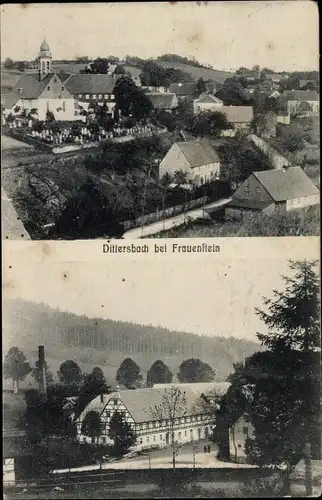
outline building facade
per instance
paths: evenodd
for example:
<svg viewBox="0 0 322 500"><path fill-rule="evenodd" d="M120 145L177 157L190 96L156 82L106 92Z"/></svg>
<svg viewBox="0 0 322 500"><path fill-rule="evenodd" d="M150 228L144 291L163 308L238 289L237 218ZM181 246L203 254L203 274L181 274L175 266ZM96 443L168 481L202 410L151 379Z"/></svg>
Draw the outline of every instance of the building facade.
<svg viewBox="0 0 322 500"><path fill-rule="evenodd" d="M220 159L217 153L207 140L196 140L194 141L180 142L174 143L161 162L159 168L159 175L161 179L166 173L172 177L176 171L182 171L186 173L188 182L195 185L201 185L214 180L219 177L220 171Z"/></svg>
<svg viewBox="0 0 322 500"><path fill-rule="evenodd" d="M162 415L155 415L152 409L162 403L163 398L173 386L171 384L166 387L155 387L147 389L127 390L122 390L107 395L103 394L91 401L76 421L78 440L82 443L90 442L91 438L82 434L82 424L87 413L93 411L99 413L101 420L101 434L97 441L102 444L113 444L109 436L109 427L111 419L116 412L122 415L124 420L130 425L136 436L136 442L132 449L137 450L147 449L153 447L165 448L171 444L171 420L166 411ZM206 413L201 399L205 389L193 389L184 385L183 389L186 399L186 406L179 409L174 415L174 439L181 444L192 442L207 438L211 434L214 424L212 415ZM222 384L212 384L208 391L215 392L219 395L225 392L230 384L224 383Z"/></svg>
<svg viewBox="0 0 322 500"><path fill-rule="evenodd" d="M221 111L221 107L223 106L223 102L217 97L213 95L209 94L204 94L199 97L199 98L194 100L193 103L194 113L197 114L204 111Z"/></svg>

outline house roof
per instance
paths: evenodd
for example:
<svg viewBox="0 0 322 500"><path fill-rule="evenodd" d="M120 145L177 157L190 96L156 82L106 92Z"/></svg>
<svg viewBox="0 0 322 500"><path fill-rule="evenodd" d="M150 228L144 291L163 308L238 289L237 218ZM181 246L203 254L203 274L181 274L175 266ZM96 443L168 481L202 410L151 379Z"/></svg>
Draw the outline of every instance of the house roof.
<svg viewBox="0 0 322 500"><path fill-rule="evenodd" d="M25 99L37 99L45 89L48 84L52 78L54 74L48 74L40 81L37 73L30 73L22 76L12 90L8 95L4 103L5 109L10 109L17 103L20 98Z"/></svg>
<svg viewBox="0 0 322 500"><path fill-rule="evenodd" d="M260 211L272 204L272 201L266 202L258 200L246 199L233 198L231 201L226 204L226 208L232 207L233 208L247 209L250 210Z"/></svg>
<svg viewBox="0 0 322 500"><path fill-rule="evenodd" d="M199 98L194 101L194 102L199 104L201 103L205 103L205 104L209 103L210 104L214 103L223 105L223 101L219 99L219 98L213 95L209 94L202 94Z"/></svg>
<svg viewBox="0 0 322 500"><path fill-rule="evenodd" d="M89 411L95 411L101 414L109 401L117 398L121 400L133 418L136 423L160 420L160 417L153 414L151 409L162 404L163 397L170 393L171 387L170 383L168 387L138 389L134 390L121 390L117 392L96 397L90 402L77 420L82 421ZM206 392L204 388L198 387L192 388L190 383L188 386L182 387L182 393L185 392L186 402L186 406L175 416L179 418L184 415L186 410L189 415L201 412L200 403L200 396ZM212 395L218 391L218 396L224 394L228 388L227 383L215 383L210 386L207 392L211 392ZM165 414L164 419L168 418Z"/></svg>
<svg viewBox="0 0 322 500"><path fill-rule="evenodd" d="M170 109L175 107L176 103L174 98L176 97L175 94L171 93L149 92L151 93L147 93L147 95L149 99L152 103L154 107L154 108L161 109Z"/></svg>
<svg viewBox="0 0 322 500"><path fill-rule="evenodd" d="M185 142L176 142L175 144L179 149L189 163L192 168L220 161L218 154L207 139L197 140Z"/></svg>
<svg viewBox="0 0 322 500"><path fill-rule="evenodd" d="M170 88L169 89L170 93L175 93L176 95L183 96L192 96L195 94L196 90L196 83L172 83L174 84L170 84Z"/></svg>
<svg viewBox="0 0 322 500"><path fill-rule="evenodd" d="M252 106L223 106L220 108L220 112L225 114L229 122L236 123L250 123L253 119L254 113L253 115L253 110Z"/></svg>
<svg viewBox="0 0 322 500"><path fill-rule="evenodd" d="M283 93L283 97L284 97L289 101L319 101L319 95L317 91L313 90L312 91L306 90L295 90L291 91L288 91Z"/></svg>
<svg viewBox="0 0 322 500"><path fill-rule="evenodd" d="M113 92L117 79L111 75L103 74L76 74L70 76L65 82L65 86L68 91L72 94L83 94L81 93L96 94L113 93Z"/></svg>
<svg viewBox="0 0 322 500"><path fill-rule="evenodd" d="M282 79L282 75L278 73L267 73L266 75L265 73L265 78L271 80L278 80Z"/></svg>
<svg viewBox="0 0 322 500"><path fill-rule="evenodd" d="M313 183L302 169L301 167L297 166L295 167L290 167L284 170L278 169L256 172L252 173L271 196L275 202L285 201L291 199L305 196L318 195L319 190Z"/></svg>

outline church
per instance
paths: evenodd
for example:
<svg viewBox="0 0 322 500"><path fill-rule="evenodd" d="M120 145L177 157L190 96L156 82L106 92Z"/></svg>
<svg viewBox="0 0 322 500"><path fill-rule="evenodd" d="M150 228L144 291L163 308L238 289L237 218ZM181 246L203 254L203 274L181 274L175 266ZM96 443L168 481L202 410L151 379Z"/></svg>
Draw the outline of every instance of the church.
<svg viewBox="0 0 322 500"><path fill-rule="evenodd" d="M99 105L105 104L109 116L114 116L115 103L114 90L115 83L121 75L101 74L68 74L55 72L52 67L52 55L48 44L45 39L41 45L37 60L38 68L36 72L24 74L8 95L4 103L4 116L11 114L16 115L26 110L28 112L33 111L34 117L41 121L45 120L48 111L52 112L57 121L74 121L80 119L80 112L83 108L87 112L90 102L95 102Z"/></svg>
<svg viewBox="0 0 322 500"><path fill-rule="evenodd" d="M72 94L68 91L59 76L52 69L52 55L48 44L45 39L41 44L38 59L38 71L35 73L27 73L23 75L9 94L4 104L4 111L5 115L12 114L19 114L25 110L29 112L33 110L36 118L42 121L46 119L47 111L51 111L54 115L55 119L59 121L71 121L77 119L75 112L75 99Z"/></svg>

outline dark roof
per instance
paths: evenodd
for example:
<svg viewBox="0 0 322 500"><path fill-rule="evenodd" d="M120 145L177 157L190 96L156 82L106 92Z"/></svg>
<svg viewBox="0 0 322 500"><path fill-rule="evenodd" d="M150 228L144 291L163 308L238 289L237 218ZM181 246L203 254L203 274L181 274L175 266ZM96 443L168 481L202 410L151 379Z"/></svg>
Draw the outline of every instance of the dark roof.
<svg viewBox="0 0 322 500"><path fill-rule="evenodd" d="M40 81L37 73L30 73L22 76L7 97L4 104L6 109L10 109L17 103L20 98L25 99L37 99L45 89L48 84L52 78L54 74L48 74Z"/></svg>
<svg viewBox="0 0 322 500"><path fill-rule="evenodd" d="M226 204L225 208L228 207L238 208L252 210L257 211L261 211L273 203L271 202L266 202L257 200L247 199L243 199L233 198L231 201Z"/></svg>
<svg viewBox="0 0 322 500"><path fill-rule="evenodd" d="M200 166L209 164L215 162L220 162L220 159L217 153L214 149L209 141L205 139L199 140L184 142L176 142L175 144L187 160L192 168Z"/></svg>
<svg viewBox="0 0 322 500"><path fill-rule="evenodd" d="M319 95L317 91L313 90L295 90L291 91L288 91L283 93L283 97L284 97L289 101L319 101Z"/></svg>
<svg viewBox="0 0 322 500"><path fill-rule="evenodd" d="M175 107L176 103L175 94L171 93L164 93L154 92L156 93L150 92L152 93L147 93L147 95L149 99L152 103L154 108L159 109L170 109Z"/></svg>
<svg viewBox="0 0 322 500"><path fill-rule="evenodd" d="M196 90L196 83L172 83L174 84L170 84L170 93L174 93L179 96L192 96L195 94Z"/></svg>
<svg viewBox="0 0 322 500"><path fill-rule="evenodd" d="M313 183L302 169L303 168L297 166L295 167L290 167L284 170L280 169L270 170L258 172L253 172L253 174L271 196L275 202L280 202L295 198L306 196L310 196L319 194L319 190Z"/></svg>
<svg viewBox="0 0 322 500"><path fill-rule="evenodd" d="M117 79L111 75L103 74L78 74L72 75L65 81L65 86L68 91L72 94L83 94L81 93L96 94L113 93L114 87Z"/></svg>

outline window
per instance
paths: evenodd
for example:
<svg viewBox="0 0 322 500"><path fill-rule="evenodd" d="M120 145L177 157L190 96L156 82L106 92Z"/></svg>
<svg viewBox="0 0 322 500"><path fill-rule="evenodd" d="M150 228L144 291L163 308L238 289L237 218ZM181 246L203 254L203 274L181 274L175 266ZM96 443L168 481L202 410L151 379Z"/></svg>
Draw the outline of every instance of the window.
<svg viewBox="0 0 322 500"><path fill-rule="evenodd" d="M78 94L78 98L82 98L82 94Z"/></svg>
<svg viewBox="0 0 322 500"><path fill-rule="evenodd" d="M109 97L109 95L108 94L104 94L104 99L108 99Z"/></svg>
<svg viewBox="0 0 322 500"><path fill-rule="evenodd" d="M256 193L259 194L260 194L261 190L260 191L260 187L256 187Z"/></svg>
<svg viewBox="0 0 322 500"><path fill-rule="evenodd" d="M248 427L246 426L243 427L243 432L244 434L248 434Z"/></svg>
<svg viewBox="0 0 322 500"><path fill-rule="evenodd" d="M65 87L63 85L61 89L63 92L65 89Z"/></svg>
<svg viewBox="0 0 322 500"><path fill-rule="evenodd" d="M48 85L47 90L50 91L50 86L49 87Z"/></svg>
<svg viewBox="0 0 322 500"><path fill-rule="evenodd" d="M95 101L97 97L96 94L93 94L92 98L93 98Z"/></svg>
<svg viewBox="0 0 322 500"><path fill-rule="evenodd" d="M47 70L51 69L50 68L50 63L51 62L47 61Z"/></svg>
<svg viewBox="0 0 322 500"><path fill-rule="evenodd" d="M114 406L116 406L118 402L117 398L116 400L115 398L113 401Z"/></svg>
<svg viewBox="0 0 322 500"><path fill-rule="evenodd" d="M244 187L245 193L249 193L249 185L247 185L249 184L245 185L245 189Z"/></svg>
<svg viewBox="0 0 322 500"><path fill-rule="evenodd" d="M86 437L83 437L82 440L83 443L86 443Z"/></svg>
<svg viewBox="0 0 322 500"><path fill-rule="evenodd" d="M154 443L156 440L156 436L154 434L153 439Z"/></svg>
<svg viewBox="0 0 322 500"><path fill-rule="evenodd" d="M162 441L162 434L160 434L160 441Z"/></svg>
<svg viewBox="0 0 322 500"><path fill-rule="evenodd" d="M181 431L179 431L178 434L178 439L181 439Z"/></svg>
<svg viewBox="0 0 322 500"><path fill-rule="evenodd" d="M147 443L149 443L149 436L147 436L146 439Z"/></svg>
<svg viewBox="0 0 322 500"><path fill-rule="evenodd" d="M155 422L153 422L153 428L156 428L157 423Z"/></svg>
<svg viewBox="0 0 322 500"><path fill-rule="evenodd" d="M101 95L100 93L98 96L98 99L102 99L103 97L102 93Z"/></svg>
<svg viewBox="0 0 322 500"><path fill-rule="evenodd" d="M140 438L139 444L142 445L143 444L143 440L141 439Z"/></svg>
<svg viewBox="0 0 322 500"><path fill-rule="evenodd" d="M111 100L114 100L115 98L115 97L112 93L111 95Z"/></svg>
<svg viewBox="0 0 322 500"><path fill-rule="evenodd" d="M86 94L85 98L88 99L90 98L89 94Z"/></svg>
<svg viewBox="0 0 322 500"><path fill-rule="evenodd" d="M184 435L187 436L187 431L184 431Z"/></svg>
<svg viewBox="0 0 322 500"><path fill-rule="evenodd" d="M142 430L146 429L146 425L144 422L142 425Z"/></svg>
<svg viewBox="0 0 322 500"><path fill-rule="evenodd" d="M64 113L66 110L66 103L67 102L63 101L63 106L62 104L63 110ZM102 394L101 396L103 396Z"/></svg>
<svg viewBox="0 0 322 500"><path fill-rule="evenodd" d="M102 443L105 444L106 444L106 437L102 437Z"/></svg>

